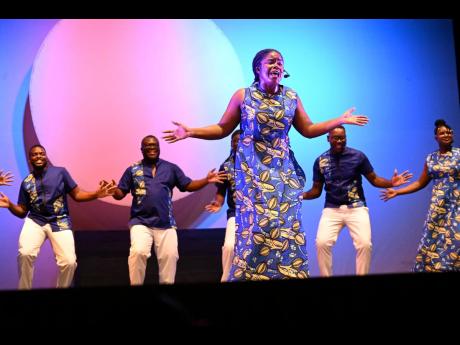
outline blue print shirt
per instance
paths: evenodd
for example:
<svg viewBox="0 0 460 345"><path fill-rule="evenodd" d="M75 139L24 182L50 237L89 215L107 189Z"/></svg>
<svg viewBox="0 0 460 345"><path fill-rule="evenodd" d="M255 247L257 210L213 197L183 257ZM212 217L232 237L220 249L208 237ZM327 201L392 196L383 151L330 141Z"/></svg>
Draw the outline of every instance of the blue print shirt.
<svg viewBox="0 0 460 345"><path fill-rule="evenodd" d="M117 187L126 193L131 192L133 199L131 209L131 218L129 222L129 226L138 225L165 229L173 227L177 227L173 217L172 206L172 191L175 186L181 191L185 191L186 187L192 180L184 174L182 170L176 165L165 160L159 159L156 165L156 172L155 176L151 175L153 166L142 161L137 162L126 169Z"/></svg>
<svg viewBox="0 0 460 345"><path fill-rule="evenodd" d="M227 179L222 183L217 183L215 184L218 190L218 194L224 195L227 194L227 207L228 205L227 214L227 219L235 216L235 167L234 154L232 153L224 162L220 167L219 171L225 171L227 174Z"/></svg>
<svg viewBox="0 0 460 345"><path fill-rule="evenodd" d="M18 200L18 204L25 205L29 211L28 217L41 226L49 223L53 232L64 230L68 230L72 228L66 196L69 192L77 186L77 185L65 168L48 166L41 174L30 173L21 184Z"/></svg>
<svg viewBox="0 0 460 345"><path fill-rule="evenodd" d="M362 175L366 175L373 172L373 168L365 154L362 152L353 148L345 147L344 151L340 154L334 154L329 150L320 155L315 161L313 169L313 181L318 181L324 183L326 194L325 207L337 208L341 205L346 205L349 207L357 207L366 206L364 192L362 186Z"/></svg>

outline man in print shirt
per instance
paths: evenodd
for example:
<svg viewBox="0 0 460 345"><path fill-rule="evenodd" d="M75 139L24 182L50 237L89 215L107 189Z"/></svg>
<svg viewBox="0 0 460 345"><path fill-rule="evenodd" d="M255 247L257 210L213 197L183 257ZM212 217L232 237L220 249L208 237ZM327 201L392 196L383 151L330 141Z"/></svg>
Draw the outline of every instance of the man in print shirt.
<svg viewBox="0 0 460 345"><path fill-rule="evenodd" d="M59 270L56 287L61 288L69 287L72 282L75 270L77 265L72 225L66 198L68 193L75 201L88 201L105 197L112 194L115 188L114 184L110 184L103 180L99 182L99 189L93 192L87 192L80 189L65 168L49 166L45 148L40 145L33 145L29 151L29 161L32 167L32 172L25 178L21 184L17 205L11 202L7 196L0 192L0 207L8 208L11 213L18 217L23 218L27 217L20 233L18 262L19 270L19 289L31 289L32 285L34 269L34 263L45 240L49 238Z"/></svg>
<svg viewBox="0 0 460 345"><path fill-rule="evenodd" d="M321 194L324 185L326 192L325 206L318 227L316 241L318 263L321 276L329 276L333 275L332 266L332 249L335 244L341 230L347 225L356 251L356 275L366 275L370 268L372 244L369 211L367 207L362 186L362 174L375 187L385 188L401 185L409 181L412 176L407 170L398 176L396 169L391 181L377 175L365 154L355 149L346 147L346 134L344 126L338 126L329 132L327 139L330 144L330 149L319 156L315 161L313 168L313 187L308 191L303 193L303 200L317 199Z"/></svg>
<svg viewBox="0 0 460 345"><path fill-rule="evenodd" d="M151 254L153 244L159 267L159 281L163 284L174 284L175 278L177 261L179 257L178 252L177 229L172 210L172 192L175 186L181 191L193 192L205 187L208 183L221 182L225 177L225 172L210 171L205 178L198 180L192 180L184 174L182 170L176 165L167 161L160 159L160 148L158 139L153 134L142 138L141 149L143 160L137 162L128 167L121 178L113 196L117 200L122 200L130 191L133 197L129 225L130 229L131 245L128 261L130 281L131 285L140 285L144 283L147 261Z"/></svg>

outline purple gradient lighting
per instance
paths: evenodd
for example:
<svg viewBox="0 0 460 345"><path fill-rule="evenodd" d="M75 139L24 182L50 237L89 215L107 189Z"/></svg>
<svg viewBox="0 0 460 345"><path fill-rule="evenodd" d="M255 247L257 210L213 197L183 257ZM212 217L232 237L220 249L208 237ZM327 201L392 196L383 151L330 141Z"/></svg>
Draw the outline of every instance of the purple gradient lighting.
<svg viewBox="0 0 460 345"><path fill-rule="evenodd" d="M80 187L86 190L94 190L100 178L117 180L130 164L142 158L140 150L140 140L149 133L161 138L163 130L175 128L170 121L178 121L193 127L218 122L231 96L237 89L245 86L241 65L232 45L220 29L210 20L61 20L50 32L44 41L34 62L30 86L30 102L33 125L40 143L46 147L50 159L54 165L67 167ZM187 175L193 178L203 178L210 169L219 167L230 148L229 139L212 142L192 139L170 145L160 139L161 157L179 165ZM186 195L175 190L174 201ZM121 203L106 197L103 202ZM131 200L127 197L122 204L129 205Z"/></svg>

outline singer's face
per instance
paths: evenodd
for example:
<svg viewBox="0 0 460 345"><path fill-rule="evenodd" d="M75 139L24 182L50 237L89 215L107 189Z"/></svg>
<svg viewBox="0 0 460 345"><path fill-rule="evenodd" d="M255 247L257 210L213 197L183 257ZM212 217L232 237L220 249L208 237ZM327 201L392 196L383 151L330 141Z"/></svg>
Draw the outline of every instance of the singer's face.
<svg viewBox="0 0 460 345"><path fill-rule="evenodd" d="M233 151L236 151L240 137L240 134L235 135L232 139L231 143L231 147Z"/></svg>
<svg viewBox="0 0 460 345"><path fill-rule="evenodd" d="M437 133L435 137L436 140L440 146L448 146L452 145L453 141L454 141L453 132L452 130L444 126L442 126L437 129Z"/></svg>
<svg viewBox="0 0 460 345"><path fill-rule="evenodd" d="M346 135L345 131L341 128L336 128L329 132L328 139L331 148L333 152L338 153L339 153L343 152L346 146Z"/></svg>
<svg viewBox="0 0 460 345"><path fill-rule="evenodd" d="M158 140L156 138L148 137L142 141L142 144L141 149L144 159L150 160L154 160L158 158L160 153L160 148Z"/></svg>
<svg viewBox="0 0 460 345"><path fill-rule="evenodd" d="M268 53L261 62L259 68L259 78L262 83L275 83L279 84L283 76L284 70L284 61L281 55L277 52L271 51L273 52Z"/></svg>
<svg viewBox="0 0 460 345"><path fill-rule="evenodd" d="M31 164L34 169L42 169L46 167L48 160L47 162L47 157L46 152L43 148L39 147L35 147L29 151L29 160Z"/></svg>

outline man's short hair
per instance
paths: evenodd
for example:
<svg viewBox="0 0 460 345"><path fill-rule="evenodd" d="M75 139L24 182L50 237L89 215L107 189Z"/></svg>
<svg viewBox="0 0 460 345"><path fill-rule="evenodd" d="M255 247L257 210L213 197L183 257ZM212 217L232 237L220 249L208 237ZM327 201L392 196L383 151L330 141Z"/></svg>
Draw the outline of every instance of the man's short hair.
<svg viewBox="0 0 460 345"><path fill-rule="evenodd" d="M39 144L37 144L33 145L32 147L30 147L29 151L29 155L33 149L37 147L38 147L42 148L46 153L46 149L44 148L45 147Z"/></svg>

